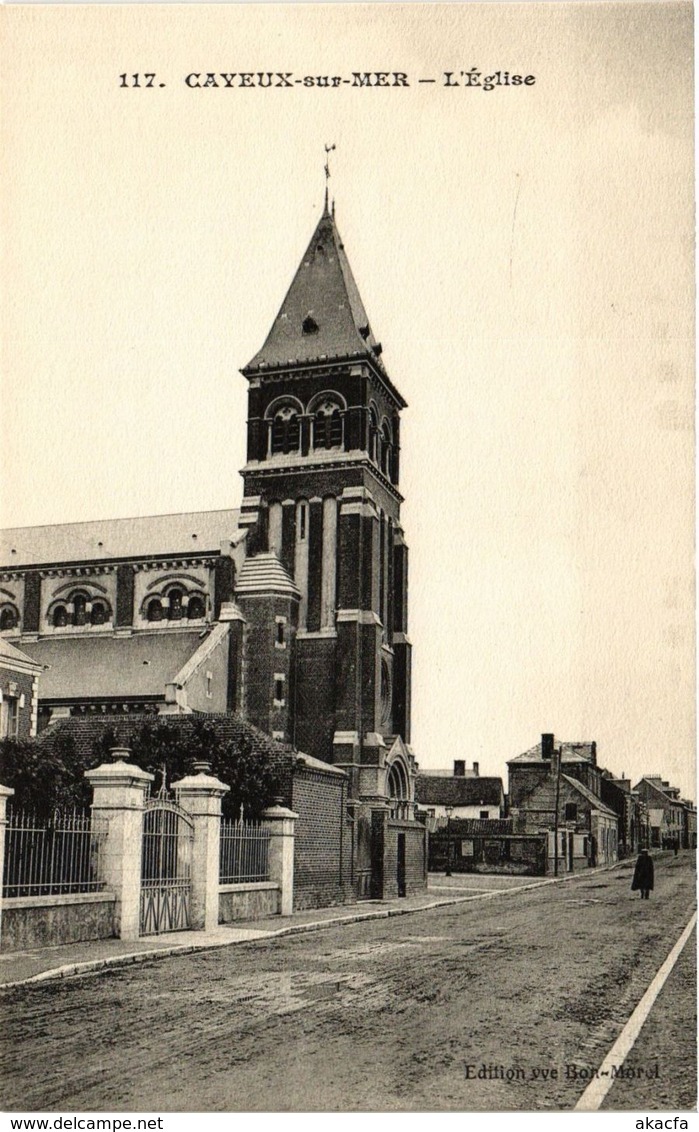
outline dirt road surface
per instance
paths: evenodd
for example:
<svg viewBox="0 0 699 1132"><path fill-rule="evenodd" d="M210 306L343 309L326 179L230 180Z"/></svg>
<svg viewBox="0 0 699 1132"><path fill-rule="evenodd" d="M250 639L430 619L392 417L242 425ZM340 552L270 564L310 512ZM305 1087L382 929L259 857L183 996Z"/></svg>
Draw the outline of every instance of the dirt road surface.
<svg viewBox="0 0 699 1132"><path fill-rule="evenodd" d="M100 975L11 990L2 995L3 1033L0 1065L4 1108L16 1111L97 1111L518 1110L571 1109L692 914L695 897L694 859L684 854L657 862L655 891L648 903L631 893L628 867L530 891L321 932L149 962ZM625 1063L637 1076L615 1082L603 1107L633 1110L693 1109L696 1104L695 952L693 936Z"/></svg>

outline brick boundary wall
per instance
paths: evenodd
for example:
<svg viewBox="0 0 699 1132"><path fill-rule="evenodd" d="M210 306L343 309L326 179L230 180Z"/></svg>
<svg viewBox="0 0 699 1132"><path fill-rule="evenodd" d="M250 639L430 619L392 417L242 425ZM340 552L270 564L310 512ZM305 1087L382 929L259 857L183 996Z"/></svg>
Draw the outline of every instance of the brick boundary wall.
<svg viewBox="0 0 699 1132"><path fill-rule="evenodd" d="M351 826L346 817L346 776L297 766L294 770L291 807L298 815L294 863L294 910L300 910L344 903L353 899L350 871L352 855Z"/></svg>

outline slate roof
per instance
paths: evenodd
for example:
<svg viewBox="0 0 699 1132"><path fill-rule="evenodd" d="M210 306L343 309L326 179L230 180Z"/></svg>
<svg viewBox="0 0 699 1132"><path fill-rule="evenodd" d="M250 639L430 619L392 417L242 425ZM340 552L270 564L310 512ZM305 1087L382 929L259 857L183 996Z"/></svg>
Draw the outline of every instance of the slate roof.
<svg viewBox="0 0 699 1132"><path fill-rule="evenodd" d="M42 701L154 696L164 697L166 683L171 682L203 642L202 629L160 633L140 633L127 637L106 636L56 637L40 639L31 644L32 654L39 663L49 666L40 678L39 695Z"/></svg>
<svg viewBox="0 0 699 1132"><path fill-rule="evenodd" d="M15 528L0 529L0 564L6 567L107 560L118 558L156 557L172 553L182 555L220 550L221 543L228 540L235 542L238 536L238 510L220 510Z"/></svg>
<svg viewBox="0 0 699 1132"><path fill-rule="evenodd" d="M638 791L640 787L644 784L652 789L658 797L660 799L667 803L674 801L659 784L658 781L652 778L644 777L638 782L634 788L634 791Z"/></svg>
<svg viewBox="0 0 699 1132"><path fill-rule="evenodd" d="M502 779L497 777L481 777L471 778L448 776L440 777L417 774L415 792L416 801L423 805L468 806L484 805L491 806L501 806L503 797L503 786Z"/></svg>
<svg viewBox="0 0 699 1132"><path fill-rule="evenodd" d="M8 662L17 664L23 668L26 666L33 666L37 671L41 671L41 665L26 653L16 647L10 642L0 636L0 659Z"/></svg>
<svg viewBox="0 0 699 1132"><path fill-rule="evenodd" d="M585 798L591 807L616 818L616 813L591 791L579 781L565 774L561 774L561 779Z"/></svg>
<svg viewBox="0 0 699 1132"><path fill-rule="evenodd" d="M379 345L373 333L333 216L326 210L321 217L276 318L262 348L241 372L245 374L268 368L276 368L290 364L354 357L369 358L382 370Z"/></svg>
<svg viewBox="0 0 699 1132"><path fill-rule="evenodd" d="M235 587L236 597L248 594L266 594L270 593L300 596L300 591L291 578L278 558L274 553L262 553L251 557L246 558L238 576Z"/></svg>
<svg viewBox="0 0 699 1132"><path fill-rule="evenodd" d="M593 763L593 757L592 742L556 742L556 748L562 751L562 763L580 762ZM541 742L539 742L523 753L507 761L508 766L514 763L540 763L545 761L550 764L550 760L543 760L541 753Z"/></svg>

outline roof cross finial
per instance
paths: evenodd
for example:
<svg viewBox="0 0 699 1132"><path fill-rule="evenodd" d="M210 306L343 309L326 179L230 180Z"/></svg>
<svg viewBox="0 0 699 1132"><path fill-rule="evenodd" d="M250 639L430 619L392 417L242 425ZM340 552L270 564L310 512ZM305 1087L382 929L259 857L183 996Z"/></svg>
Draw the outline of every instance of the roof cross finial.
<svg viewBox="0 0 699 1132"><path fill-rule="evenodd" d="M328 145L324 145L325 153L325 163L324 167L325 177L325 198L324 207L326 214L328 211L329 200L328 187L328 182L330 177L329 156L336 148L336 144Z"/></svg>

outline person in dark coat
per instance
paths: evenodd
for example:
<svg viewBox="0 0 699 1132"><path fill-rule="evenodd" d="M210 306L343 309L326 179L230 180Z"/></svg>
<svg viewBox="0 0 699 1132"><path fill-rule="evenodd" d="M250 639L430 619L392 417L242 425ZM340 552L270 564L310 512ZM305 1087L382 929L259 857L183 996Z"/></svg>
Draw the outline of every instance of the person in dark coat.
<svg viewBox="0 0 699 1132"><path fill-rule="evenodd" d="M640 890L641 899L649 899L649 892L654 888L654 868L653 861L647 849L642 849L636 863L632 885L632 891Z"/></svg>

